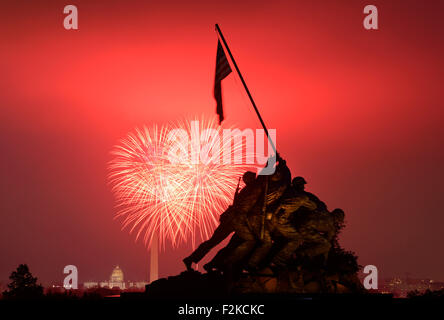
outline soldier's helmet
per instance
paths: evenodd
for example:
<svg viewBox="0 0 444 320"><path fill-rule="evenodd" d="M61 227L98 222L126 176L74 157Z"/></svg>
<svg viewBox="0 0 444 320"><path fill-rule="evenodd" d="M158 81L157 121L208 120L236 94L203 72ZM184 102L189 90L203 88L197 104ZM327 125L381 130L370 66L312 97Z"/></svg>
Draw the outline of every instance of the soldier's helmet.
<svg viewBox="0 0 444 320"><path fill-rule="evenodd" d="M306 180L303 177L299 176L297 177L295 177L292 181L292 185L294 186L298 186L307 184Z"/></svg>
<svg viewBox="0 0 444 320"><path fill-rule="evenodd" d="M248 185L254 182L256 178L256 173L255 173L251 171L246 171L243 175L242 179L245 184Z"/></svg>
<svg viewBox="0 0 444 320"><path fill-rule="evenodd" d="M281 165L276 166L275 171L272 175L269 176L271 182L277 183L281 185L289 185L291 182L291 173L288 167L284 164L279 164Z"/></svg>
<svg viewBox="0 0 444 320"><path fill-rule="evenodd" d="M338 208L334 209L331 213L332 214L334 219L337 221L343 221L345 216L344 211L342 209Z"/></svg>

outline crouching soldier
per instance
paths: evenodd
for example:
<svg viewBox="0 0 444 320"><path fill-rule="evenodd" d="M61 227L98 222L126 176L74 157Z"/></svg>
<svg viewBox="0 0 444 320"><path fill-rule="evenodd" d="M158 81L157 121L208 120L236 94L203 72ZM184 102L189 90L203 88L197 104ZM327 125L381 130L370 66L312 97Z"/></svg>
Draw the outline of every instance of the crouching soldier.
<svg viewBox="0 0 444 320"><path fill-rule="evenodd" d="M243 180L246 185L235 198L233 205L228 208L225 212L221 214L220 219L220 223L213 233L210 239L207 240L200 244L198 248L189 256L183 259L183 261L188 271L192 271L192 263L197 263L212 249L220 243L225 239L235 230L234 228L233 221L238 212L236 209L237 203L240 199L246 197L246 193L247 194L251 193L251 188L255 181L256 175L254 172L248 171L243 175Z"/></svg>

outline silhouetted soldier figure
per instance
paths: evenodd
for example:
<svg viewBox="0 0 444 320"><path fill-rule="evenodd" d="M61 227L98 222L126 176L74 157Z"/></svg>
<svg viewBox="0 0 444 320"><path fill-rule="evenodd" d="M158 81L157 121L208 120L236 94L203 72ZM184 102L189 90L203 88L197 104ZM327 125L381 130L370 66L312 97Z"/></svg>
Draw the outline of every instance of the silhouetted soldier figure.
<svg viewBox="0 0 444 320"><path fill-rule="evenodd" d="M298 229L303 239L304 243L299 253L307 257L311 258L322 255L324 264L327 260L329 252L333 244L333 240L337 234L340 227L344 221L344 210L337 208L331 212L325 211L321 211L305 212L301 214L303 216Z"/></svg>
<svg viewBox="0 0 444 320"><path fill-rule="evenodd" d="M240 199L239 204L236 208L239 212L234 221L235 235L242 240L228 252L224 263L226 267L231 267L244 260L250 253L251 256L247 266L255 266L270 249L270 244L266 238L268 236L264 230L264 225L265 221L264 217L266 208L276 202L282 195L290 183L291 179L291 174L284 160L277 155L278 164L276 167L275 173L269 176L259 175L257 179L253 190L244 198Z"/></svg>
<svg viewBox="0 0 444 320"><path fill-rule="evenodd" d="M317 202L322 206L323 203L318 200L315 196L309 197L304 190L305 180L301 177L295 177L292 182L292 186L288 188L282 198L281 198L277 207L269 220L269 240L271 244L271 237L283 239L284 241L282 246L272 259L272 263L277 266L285 266L296 249L302 244L303 237L299 229L293 222L293 215L301 209L309 211L315 211L318 207Z"/></svg>
<svg viewBox="0 0 444 320"><path fill-rule="evenodd" d="M235 218L233 214L232 222L235 233L232 237L227 245L218 252L210 262L203 266L206 271L211 271L215 268L221 270L227 271L227 267L231 268L234 261L238 261L238 259L228 262L226 260L238 251L244 250L249 252L257 241L258 239L254 232L252 230L252 223L255 221L248 221L247 213L253 210L259 211L260 199L264 192L264 187L266 179L264 176L259 176L255 181L249 184L249 188L241 191L236 199L232 209L236 212ZM260 217L255 222L256 224L259 223Z"/></svg>
<svg viewBox="0 0 444 320"><path fill-rule="evenodd" d="M312 193L306 191L304 186L308 183L306 181L303 177L300 176L296 177L292 180L292 185L294 189L298 192L303 193L309 197L309 199L315 203L318 211L322 211L327 210L327 207L324 202L321 201L317 196Z"/></svg>
<svg viewBox="0 0 444 320"><path fill-rule="evenodd" d="M225 212L220 215L220 223L209 240L202 242L197 249L189 256L183 259L183 261L188 271L192 271L192 263L198 263L209 251L220 243L230 235L234 230L233 220L236 215L238 215L237 207L240 200L246 198L251 191L255 182L256 174L250 171L246 171L243 176L243 180L246 186L236 195L232 206L229 207Z"/></svg>
<svg viewBox="0 0 444 320"><path fill-rule="evenodd" d="M322 255L325 264L330 250L332 246L332 240L338 230L338 225L343 224L344 212L340 209L336 209L331 213L327 210L327 206L315 195L305 190L305 184L307 183L303 177L295 177L292 182L293 189L308 196L308 198L316 204L316 210L306 210L306 208L301 208L293 214L292 221L299 233L303 241L302 249L298 252L310 257ZM277 264L282 264L284 260L289 258L293 254L288 251L283 252L275 256L273 262Z"/></svg>

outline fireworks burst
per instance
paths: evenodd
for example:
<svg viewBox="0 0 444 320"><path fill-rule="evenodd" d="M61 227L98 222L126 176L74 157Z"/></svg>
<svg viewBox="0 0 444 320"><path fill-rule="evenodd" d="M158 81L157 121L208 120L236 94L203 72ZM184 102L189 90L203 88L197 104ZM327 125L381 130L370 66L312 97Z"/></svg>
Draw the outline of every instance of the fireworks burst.
<svg viewBox="0 0 444 320"><path fill-rule="evenodd" d="M219 216L232 202L239 178L247 169L251 169L253 165L247 165L244 160L247 156L243 150L242 139L224 139L222 132L222 128L212 121L202 121L198 122L201 143L205 144L216 156L220 156L221 161L205 164L200 161L193 161L193 155L198 157L199 151L193 150L192 143L188 139L196 128L191 126L191 122L182 122L161 127L137 129L119 142L112 152L113 158L109 165L109 178L116 198L118 210L116 217L123 220L123 228L130 228L130 232L136 232L136 240L142 236L146 245L150 246L155 234L159 237L160 246L164 247L168 240L176 247L180 242L192 241L194 247L197 235L206 240L218 223ZM236 154L242 154L241 164L223 162L220 150L229 150L231 159ZM174 129L180 129L187 134L186 139L172 139L169 133ZM180 156L172 157L172 148L179 152ZM218 137L207 132L217 132Z"/></svg>

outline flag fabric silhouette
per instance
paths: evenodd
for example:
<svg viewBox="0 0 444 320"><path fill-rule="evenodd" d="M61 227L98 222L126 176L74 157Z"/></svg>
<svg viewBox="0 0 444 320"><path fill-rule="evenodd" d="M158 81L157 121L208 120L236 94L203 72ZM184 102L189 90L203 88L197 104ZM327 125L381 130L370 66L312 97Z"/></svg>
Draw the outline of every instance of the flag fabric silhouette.
<svg viewBox="0 0 444 320"><path fill-rule="evenodd" d="M220 41L218 41L216 61L215 81L214 86L214 97L217 103L216 111L219 117L219 125L224 119L222 100L222 96L221 81L231 73L232 71L227 59Z"/></svg>
<svg viewBox="0 0 444 320"><path fill-rule="evenodd" d="M231 69L224 51L220 41L218 41L217 57L216 62L216 71L214 91L214 95L217 102L217 112L219 116L219 125L224 119L222 104L221 81L222 80L231 73ZM269 134L265 123L262 118L251 94L235 60L226 41L218 24L215 24L215 28L218 35L229 55L232 63L241 81L253 107L260 122L267 136L269 143L275 154L277 154L276 148L274 143Z"/></svg>

